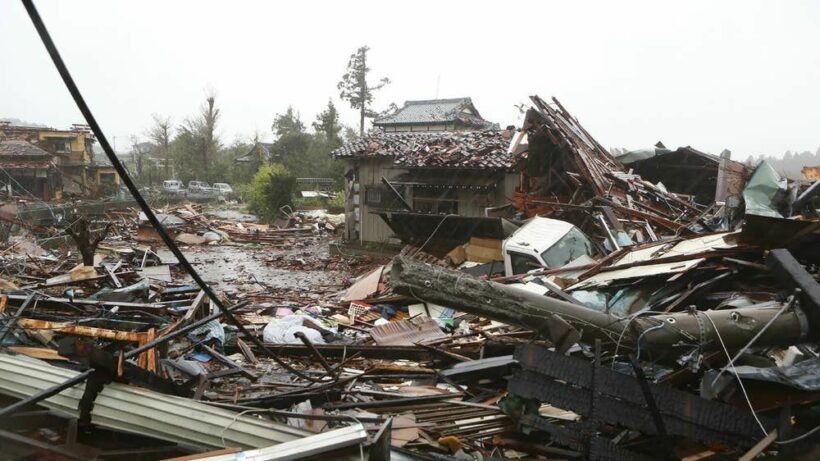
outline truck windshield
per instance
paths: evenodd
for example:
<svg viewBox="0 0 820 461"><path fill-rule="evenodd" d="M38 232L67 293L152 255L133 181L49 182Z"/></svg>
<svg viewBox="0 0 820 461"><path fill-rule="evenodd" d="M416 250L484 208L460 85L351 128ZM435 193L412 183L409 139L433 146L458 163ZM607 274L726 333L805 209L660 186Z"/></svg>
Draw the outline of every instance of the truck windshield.
<svg viewBox="0 0 820 461"><path fill-rule="evenodd" d="M583 255L594 257L595 253L594 247L587 237L577 228L573 227L572 229L550 248L541 253L541 257L549 268L556 268L564 266L574 260Z"/></svg>

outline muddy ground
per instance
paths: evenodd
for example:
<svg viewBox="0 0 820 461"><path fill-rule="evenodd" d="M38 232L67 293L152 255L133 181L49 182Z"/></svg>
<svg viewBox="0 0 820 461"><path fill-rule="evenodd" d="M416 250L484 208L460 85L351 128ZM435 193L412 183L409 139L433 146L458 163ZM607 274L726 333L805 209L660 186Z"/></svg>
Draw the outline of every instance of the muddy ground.
<svg viewBox="0 0 820 461"><path fill-rule="evenodd" d="M189 246L180 248L204 280L216 289L230 296L243 293L288 293L293 297L315 300L323 299L330 294L338 292L349 286L351 280L377 262L364 256L359 258L331 256L328 248L337 240L332 236L301 238L289 247L265 245L225 243L214 245ZM174 281L194 283L188 275L174 271ZM173 258L168 250L157 251L164 260L169 257Z"/></svg>

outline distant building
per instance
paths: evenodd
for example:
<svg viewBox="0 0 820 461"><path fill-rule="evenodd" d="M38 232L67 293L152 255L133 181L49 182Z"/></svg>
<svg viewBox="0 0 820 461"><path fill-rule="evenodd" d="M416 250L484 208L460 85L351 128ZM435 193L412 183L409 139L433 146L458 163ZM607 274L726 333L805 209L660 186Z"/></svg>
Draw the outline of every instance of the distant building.
<svg viewBox="0 0 820 461"><path fill-rule="evenodd" d="M374 119L373 126L385 132L417 132L478 130L498 128L495 124L483 119L472 102L471 97L460 98L406 101L403 107L394 113Z"/></svg>
<svg viewBox="0 0 820 461"><path fill-rule="evenodd" d="M61 190L54 192L54 196L60 196L60 192L86 196L92 196L96 194L98 187L96 175L90 174L93 167L93 146L96 140L87 125L74 124L69 130L62 130L31 124L26 124L5 120L0 122L0 140L10 141L11 140L24 141L41 149L51 155L52 161L60 175Z"/></svg>
<svg viewBox="0 0 820 461"><path fill-rule="evenodd" d="M43 200L50 200L60 186L60 179L50 153L24 140L6 140L0 142L0 182L3 191L16 195L25 197L31 195Z"/></svg>
<svg viewBox="0 0 820 461"><path fill-rule="evenodd" d="M250 163L252 164L269 162L274 160L273 149L274 144L270 143L256 142L249 150L248 152L234 159L234 162L239 163Z"/></svg>
<svg viewBox="0 0 820 461"><path fill-rule="evenodd" d="M119 189L121 183L120 178L107 156L103 153L94 153L93 160L89 168L90 175L96 185L101 193L108 192Z"/></svg>

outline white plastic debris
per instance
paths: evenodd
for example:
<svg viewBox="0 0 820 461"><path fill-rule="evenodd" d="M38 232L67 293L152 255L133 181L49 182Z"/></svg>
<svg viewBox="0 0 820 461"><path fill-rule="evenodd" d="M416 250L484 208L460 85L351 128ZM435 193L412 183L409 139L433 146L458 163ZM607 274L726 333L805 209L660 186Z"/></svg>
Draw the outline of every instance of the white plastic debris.
<svg viewBox="0 0 820 461"><path fill-rule="evenodd" d="M301 343L300 339L294 336L296 332L303 332L310 341L315 344L325 344L324 340L318 326L307 317L299 315L291 315L270 321L265 327L263 331L263 340L268 343L293 344Z"/></svg>

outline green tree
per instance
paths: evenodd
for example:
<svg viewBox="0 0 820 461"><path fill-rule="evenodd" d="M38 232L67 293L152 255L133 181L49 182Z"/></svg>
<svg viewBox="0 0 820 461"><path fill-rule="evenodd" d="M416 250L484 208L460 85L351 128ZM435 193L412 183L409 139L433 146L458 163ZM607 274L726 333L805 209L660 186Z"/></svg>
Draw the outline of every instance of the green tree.
<svg viewBox="0 0 820 461"><path fill-rule="evenodd" d="M314 130L318 133L323 133L327 141L332 144L340 140L340 132L342 128L339 121L339 114L332 100L328 100L328 104L325 110L319 113L313 123ZM342 145L340 141L338 145Z"/></svg>
<svg viewBox="0 0 820 461"><path fill-rule="evenodd" d="M187 119L179 126L177 135L171 143L171 155L174 159L174 163L178 172L177 176L181 181L197 180L212 181L222 174L216 164L217 156L221 149L221 142L216 132L220 111L215 104L215 96L209 95L200 109L200 113L194 118Z"/></svg>
<svg viewBox="0 0 820 461"><path fill-rule="evenodd" d="M248 207L250 211L265 220L273 220L279 213L280 208L287 205L292 206L295 187L295 178L283 164L264 164L255 174L248 189Z"/></svg>
<svg viewBox="0 0 820 461"><path fill-rule="evenodd" d="M351 55L347 66L347 70L337 85L337 89L340 90L340 98L349 102L350 106L354 109L359 110L360 116L359 136L364 136L364 123L366 117L371 117L375 115L371 108L374 95L373 93L391 82L387 77L383 78L375 85L369 86L367 80L368 74L371 70L367 65L367 54L369 50L369 46L362 46L355 53Z"/></svg>
<svg viewBox="0 0 820 461"><path fill-rule="evenodd" d="M271 129L276 137L272 151L273 157L279 161L291 172L296 175L307 176L312 176L312 164L306 155L312 143L312 136L305 131L305 126L297 112L292 107L288 107L285 113L276 115Z"/></svg>

